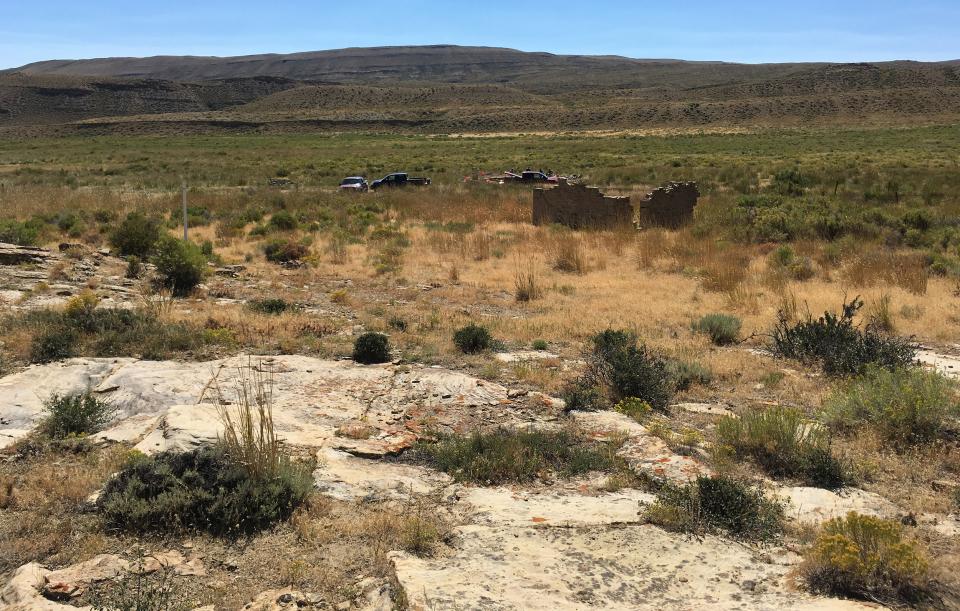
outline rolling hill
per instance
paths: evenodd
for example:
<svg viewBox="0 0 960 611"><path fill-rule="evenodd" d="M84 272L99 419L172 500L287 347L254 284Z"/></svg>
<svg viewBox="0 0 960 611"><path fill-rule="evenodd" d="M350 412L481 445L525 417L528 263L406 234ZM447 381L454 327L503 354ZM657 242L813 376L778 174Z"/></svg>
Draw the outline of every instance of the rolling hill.
<svg viewBox="0 0 960 611"><path fill-rule="evenodd" d="M384 47L236 57L160 57L46 61L0 72L0 129L14 136L36 126L98 134L120 126L124 132L175 132L182 130L390 129L432 132L609 129L669 126L777 125L953 122L960 116L960 62L921 63L908 61L847 64L746 64L632 59L613 56L554 55L496 48L440 45L420 47Z"/></svg>

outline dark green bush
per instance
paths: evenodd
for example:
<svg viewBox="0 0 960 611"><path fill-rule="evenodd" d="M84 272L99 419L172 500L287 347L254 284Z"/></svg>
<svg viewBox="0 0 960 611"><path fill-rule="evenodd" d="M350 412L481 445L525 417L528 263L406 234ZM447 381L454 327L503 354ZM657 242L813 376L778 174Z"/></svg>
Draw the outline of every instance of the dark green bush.
<svg viewBox="0 0 960 611"><path fill-rule="evenodd" d="M153 260L164 285L172 291L175 296L182 297L190 294L203 279L208 271L206 258L199 247L191 242L187 242L168 236L166 236L158 242Z"/></svg>
<svg viewBox="0 0 960 611"><path fill-rule="evenodd" d="M24 246L35 246L39 243L39 238L43 230L43 221L37 218L35 218L22 222L12 219L4 219L0 220L0 242L4 242Z"/></svg>
<svg viewBox="0 0 960 611"><path fill-rule="evenodd" d="M571 431L520 431L499 429L488 433L477 431L467 436L442 436L435 443L419 442L412 450L409 457L413 460L427 463L432 467L450 474L456 479L486 485L495 485L513 482L529 482L553 474L568 477L592 471L608 471L615 467L615 448L586 442Z"/></svg>
<svg viewBox="0 0 960 611"><path fill-rule="evenodd" d="M711 477L701 476L697 480L682 486L666 484L657 492L657 501L646 510L646 518L651 522L669 530L699 535L719 532L732 537L755 541L763 541L777 538L782 534L784 513L781 505L767 498L760 489L731 478L722 476Z"/></svg>
<svg viewBox="0 0 960 611"><path fill-rule="evenodd" d="M692 328L694 332L700 333L708 336L713 344L718 345L729 345L737 342L742 324L741 320L735 316L719 313L712 313L704 316L698 321L693 323Z"/></svg>
<svg viewBox="0 0 960 611"><path fill-rule="evenodd" d="M126 278L131 279L137 279L143 274L143 265L141 259L134 255L127 257L127 266L125 274Z"/></svg>
<svg viewBox="0 0 960 611"><path fill-rule="evenodd" d="M547 341L540 339L536 339L531 344L531 349L539 351L544 351L548 349L548 345Z"/></svg>
<svg viewBox="0 0 960 611"><path fill-rule="evenodd" d="M472 323L454 332L453 338L454 344L463 352L468 354L481 352L491 348L493 341L492 335L485 327Z"/></svg>
<svg viewBox="0 0 960 611"><path fill-rule="evenodd" d="M258 299L247 301L247 307L256 312L273 315L278 315L288 311L296 309L296 305L292 304L281 298L267 298L263 299Z"/></svg>
<svg viewBox="0 0 960 611"><path fill-rule="evenodd" d="M186 529L196 529L220 535L230 535L256 532L288 518L297 507L302 504L313 487L309 470L287 462L276 476L262 479L252 476L249 471L218 447L208 447L184 453L167 452L135 459L107 483L97 503L98 508L110 528L135 532L174 532Z"/></svg>
<svg viewBox="0 0 960 611"><path fill-rule="evenodd" d="M57 323L42 326L34 334L31 340L30 359L31 363L48 363L76 356L80 353L78 346L80 340L80 336L76 329L66 325Z"/></svg>
<svg viewBox="0 0 960 611"><path fill-rule="evenodd" d="M748 411L739 417L725 417L718 422L716 451L722 455L729 454L738 459L752 459L772 477L781 478L800 478L804 484L830 489L842 487L848 479L842 464L831 454L829 434L821 425L807 420L799 410L784 408Z"/></svg>
<svg viewBox="0 0 960 611"><path fill-rule="evenodd" d="M41 427L44 432L55 439L62 439L72 435L78 435L91 434L97 432L113 418L116 410L108 403L100 400L88 392L74 395L54 395L44 402L44 408L46 416Z"/></svg>
<svg viewBox="0 0 960 611"><path fill-rule="evenodd" d="M840 316L827 312L816 321L809 316L804 320L793 323L781 312L772 334L771 350L778 356L796 359L805 363L818 365L829 375L854 375L862 373L870 364L890 369L911 365L917 349L910 341L885 335L869 329L861 330L853 324L853 318L864 302L855 298L849 303L844 303Z"/></svg>
<svg viewBox="0 0 960 611"><path fill-rule="evenodd" d="M3 327L14 327L29 329L31 336L30 361L36 363L44 363L80 355L106 357L129 356L150 359L163 359L182 352L196 350L207 340L200 330L188 324L161 321L152 311L114 308L75 307L62 310L49 309L35 310L1 320Z"/></svg>
<svg viewBox="0 0 960 611"><path fill-rule="evenodd" d="M568 409L608 409L623 399L634 398L644 401L656 410L665 411L675 391L677 379L668 369L668 360L639 344L635 335L628 331L607 329L593 338L594 348L584 373L565 388L564 395ZM597 400L592 406L585 403L590 400Z"/></svg>
<svg viewBox="0 0 960 611"><path fill-rule="evenodd" d="M368 332L358 337L354 344L353 359L357 362L364 364L373 364L389 362L391 359L389 341L386 335L380 333Z"/></svg>
<svg viewBox="0 0 960 611"><path fill-rule="evenodd" d="M140 212L131 212L111 234L110 243L118 252L122 256L136 256L142 259L148 257L153 251L161 236L161 229L160 224L156 219L146 216Z"/></svg>
<svg viewBox="0 0 960 611"><path fill-rule="evenodd" d="M290 213L284 210L280 210L272 215L268 222L268 229L275 231L291 231L296 229L299 224L297 219Z"/></svg>
<svg viewBox="0 0 960 611"><path fill-rule="evenodd" d="M264 252L267 260L276 263L286 263L299 261L308 255L309 249L304 244L293 241L280 239L270 241L264 245Z"/></svg>

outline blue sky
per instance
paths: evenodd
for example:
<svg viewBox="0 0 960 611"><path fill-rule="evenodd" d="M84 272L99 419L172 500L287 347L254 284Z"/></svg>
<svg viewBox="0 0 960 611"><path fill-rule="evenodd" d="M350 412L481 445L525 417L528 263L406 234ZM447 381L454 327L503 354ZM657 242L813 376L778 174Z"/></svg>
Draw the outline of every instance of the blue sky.
<svg viewBox="0 0 960 611"><path fill-rule="evenodd" d="M560 53L614 54L640 58L669 58L750 62L803 61L875 61L895 59L935 60L960 59L960 0L773 2L769 1L669 0L659 2L584 0L445 2L437 0L326 2L268 2L181 0L88 1L0 0L0 69L39 60L119 56L175 55L235 55L272 52L280 53L345 47L444 43L495 46Z"/></svg>

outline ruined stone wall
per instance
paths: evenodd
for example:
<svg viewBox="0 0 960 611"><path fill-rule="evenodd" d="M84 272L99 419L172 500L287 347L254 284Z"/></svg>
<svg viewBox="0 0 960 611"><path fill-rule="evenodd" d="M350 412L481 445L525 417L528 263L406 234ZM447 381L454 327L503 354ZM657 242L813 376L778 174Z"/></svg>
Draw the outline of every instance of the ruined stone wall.
<svg viewBox="0 0 960 611"><path fill-rule="evenodd" d="M700 194L696 182L672 182L654 190L638 202L636 213L637 224L642 227L658 226L672 228L680 227L692 220L693 212Z"/></svg>
<svg viewBox="0 0 960 611"><path fill-rule="evenodd" d="M533 195L533 225L561 224L574 228L611 228L630 225L634 219L634 212L629 197L605 197L598 188L562 183L550 189L540 188L535 189Z"/></svg>

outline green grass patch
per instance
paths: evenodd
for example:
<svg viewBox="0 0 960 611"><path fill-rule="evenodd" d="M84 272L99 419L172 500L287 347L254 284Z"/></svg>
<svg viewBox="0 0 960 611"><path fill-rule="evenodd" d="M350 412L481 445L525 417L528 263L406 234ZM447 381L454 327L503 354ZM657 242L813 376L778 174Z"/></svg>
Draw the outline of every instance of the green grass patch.
<svg viewBox="0 0 960 611"><path fill-rule="evenodd" d="M456 480L487 485L530 482L555 476L568 477L592 471L610 471L618 468L619 464L614 454L617 449L611 445L588 442L571 430L541 431L534 430L518 431L500 429L490 432L475 432L466 436L441 436L434 442L420 442L411 451L410 458L452 475Z"/></svg>

